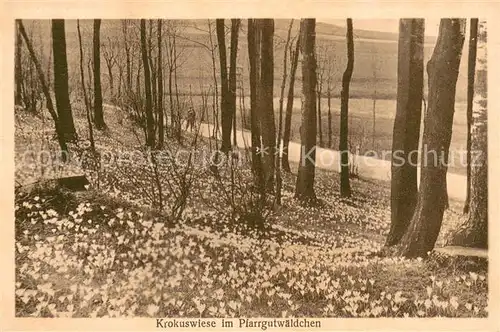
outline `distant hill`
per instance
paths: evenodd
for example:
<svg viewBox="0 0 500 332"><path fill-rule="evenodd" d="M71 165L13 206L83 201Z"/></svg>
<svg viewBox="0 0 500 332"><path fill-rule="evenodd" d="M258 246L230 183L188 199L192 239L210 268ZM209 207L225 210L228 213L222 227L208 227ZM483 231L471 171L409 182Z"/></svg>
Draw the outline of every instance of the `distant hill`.
<svg viewBox="0 0 500 332"><path fill-rule="evenodd" d="M351 93L352 97L357 98L361 97L372 98L376 89L376 99L395 99L397 87L397 33L362 30L354 28L354 36L355 60ZM183 93L198 92L202 89L207 90L213 85L211 55L203 45L209 45L208 25L207 20L178 20L177 22L181 27L181 37L177 38L178 49L183 50L182 65L178 70L179 88ZM329 59L333 64L334 95L339 95L341 78L346 65L346 43L345 38L346 28L323 22L317 22L317 49L320 57ZM274 95L278 95L283 71L283 47L291 20L277 19L275 23L275 49L274 53L275 77ZM67 20L66 25L68 59L70 70L70 77L78 83L78 42L75 20ZM248 80L247 20L242 20L238 49L238 65L241 69L246 95L249 91ZM110 43L119 44L123 39L121 20L103 20L101 28L101 41L104 48ZM31 22L27 20L26 25L33 28L34 43L43 43L46 62L51 45L50 34L50 22L46 20ZM464 46L457 88L457 100L466 100L466 71L467 45ZM92 20L82 20L81 25L85 48L89 53L92 41ZM425 42L425 62L430 58L436 40L435 36L427 36ZM137 21L132 21L128 39L137 38L139 34ZM299 67L297 74L296 94L300 96L301 82L301 71ZM295 20L292 31L292 37L296 36L299 26L299 20ZM104 60L102 66L102 76L108 76ZM119 76L115 66L114 72L115 80ZM107 85L107 78L103 77L103 84ZM229 47L229 32L226 46ZM140 59L140 55L136 54L136 61ZM229 27L230 23L227 19L225 24ZM214 44L217 40L213 35Z"/></svg>

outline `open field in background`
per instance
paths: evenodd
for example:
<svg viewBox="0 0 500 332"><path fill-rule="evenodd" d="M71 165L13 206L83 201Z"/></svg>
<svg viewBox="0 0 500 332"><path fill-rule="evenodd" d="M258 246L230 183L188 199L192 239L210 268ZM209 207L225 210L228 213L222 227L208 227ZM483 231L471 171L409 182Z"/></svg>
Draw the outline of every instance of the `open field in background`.
<svg viewBox="0 0 500 332"><path fill-rule="evenodd" d="M349 133L352 146L352 152L363 154L369 151L376 151L381 158L384 154L386 160L390 160L390 155L382 152L392 150L392 139L393 125L396 108L396 100L376 100L375 146L372 145L373 125L372 108L374 102L370 99L349 99ZM332 145L328 147L328 125L327 112L328 108L327 98L322 98L322 119L323 147L338 150L339 138L340 108L340 98L332 98L331 102L332 122ZM466 103L456 103L452 138L450 150L458 152L466 151ZM295 98L291 126L291 141L300 142L301 111L301 98ZM202 101L200 96L180 96L181 104L186 104L185 109L192 104L198 112L198 120L201 120L200 107ZM449 172L461 174L465 174L467 169L457 162L449 167ZM242 101L237 99L237 127L242 129ZM246 97L244 101L244 107L245 117L249 116L250 99ZM279 98L275 98L275 120L278 121L279 111ZM204 122L214 123L212 113L208 113L208 117L204 114ZM212 109L212 101L209 97L208 107ZM423 134L423 122L420 129ZM284 109L287 104L284 100Z"/></svg>
<svg viewBox="0 0 500 332"><path fill-rule="evenodd" d="M395 100L397 85L397 34L355 29L355 61L353 79L351 83L350 118L350 134L352 147L363 153L368 150L386 151L391 149L393 122L396 106ZM209 45L208 26L206 20L175 21L181 27L177 41L178 51L182 53L180 59L181 65L177 71L178 87L181 101L196 106L201 104L201 92L214 92L211 56L209 50L202 45ZM317 48L323 58L328 57L334 62L332 86L332 123L333 135L332 148L337 148L338 144L341 78L346 62L345 28L325 23L317 22ZM465 113L467 40L464 47L457 86L457 101L455 114L451 149L463 150L466 145L466 117ZM66 20L66 29L70 87L73 97L77 99L80 88L78 39L75 20ZM115 54L119 59L124 59L122 25L120 20L103 20L101 28L101 38L102 50ZM283 67L283 46L290 20L276 20L275 33L275 80L274 84L275 108L277 113L279 96ZM50 29L50 21L26 21L26 26L31 31L33 40L43 57L46 68L49 64L51 44ZM246 28L246 21L243 19L239 39L238 65L241 69L238 84L246 97L245 108L249 109L248 58ZM299 65L296 76L294 111L292 122L292 140L299 141L301 80L301 69ZM87 64L90 59L92 40L92 20L82 20L81 25ZM101 70L104 98L107 102L111 102L110 77L103 54L102 57ZM328 144L327 99L322 99L322 127L324 145ZM435 42L435 37L426 37L425 52L425 62L430 58ZM114 97L118 95L119 67L115 65L111 72L114 82ZM137 21L130 21L129 40L137 37L139 32ZM372 145L373 128L372 99L376 95L375 141ZM451 167L449 171L464 174L466 170L462 167ZM165 81L165 105L168 110L168 85ZM299 24L296 19L292 33L292 38L296 36ZM141 60L138 52L133 57L134 67ZM323 95L326 98L326 82L324 82ZM216 58L216 73L219 65ZM220 75L216 77L220 85ZM216 43L215 33L212 39ZM237 111L239 118L242 111ZM209 105L213 102L210 96ZM240 119L237 127L241 127ZM227 39L226 46L230 45Z"/></svg>
<svg viewBox="0 0 500 332"><path fill-rule="evenodd" d="M356 30L356 22L354 21L354 36L355 58L352 92L353 97L372 97L376 85L378 98L382 99L395 98L397 83L397 34L384 32ZM204 45L209 45L208 26L206 20L185 20L176 22L180 26L177 41L178 52L183 52L179 60L183 64L177 72L181 93L189 93L190 84L193 92L199 93L201 83L205 91L213 84L212 75L212 62L210 52ZM341 77L346 65L346 53L345 28L325 23L317 22L317 48L324 59L325 55L334 62L333 74L334 92L340 93ZM283 68L283 48L290 20L275 20L275 48L274 55L275 77L274 94L278 96ZM79 83L79 61L78 40L75 20L66 20L66 29L69 75L75 83ZM33 39L38 48L43 51L45 62L48 62L51 44L50 21L34 21L26 20L26 28L33 31ZM122 24L120 20L103 20L101 27L101 44L103 49L117 49L123 44ZM241 67L245 90L248 91L248 59L246 25L246 20L242 20L242 25L239 37L237 65ZM466 100L467 40L464 45L457 89L457 100ZM92 39L92 20L81 20L81 26L85 52L89 55L91 51ZM435 37L427 37L424 52L424 62L430 59L435 43ZM129 38L139 38L138 21L130 21ZM101 58L104 90L108 84L108 74L104 58ZM299 66L297 73L296 92L299 97L301 86L301 71ZM292 37L296 36L300 22L295 19ZM140 57L138 46L136 49L135 66ZM118 80L118 69L115 65L113 76ZM226 47L229 47L229 35L226 35ZM121 50L119 56L122 60L125 52ZM212 39L216 45L215 32ZM215 65L219 66L217 57ZM230 23L226 19L226 25Z"/></svg>

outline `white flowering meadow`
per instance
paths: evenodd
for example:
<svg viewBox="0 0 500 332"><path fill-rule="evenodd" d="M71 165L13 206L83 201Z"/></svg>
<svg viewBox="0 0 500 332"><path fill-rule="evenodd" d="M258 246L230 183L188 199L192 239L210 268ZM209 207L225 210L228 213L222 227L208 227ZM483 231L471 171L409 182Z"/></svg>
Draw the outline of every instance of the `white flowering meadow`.
<svg viewBox="0 0 500 332"><path fill-rule="evenodd" d="M201 172L196 174L193 191L182 218L174 220L163 214L147 208L140 184L147 183L140 170L131 165L127 176L136 178L134 183L123 180L111 168L101 180L99 189L93 188L81 196L53 190L16 193L15 211L16 243L16 315L27 317L268 317L486 317L488 313L488 277L486 264L461 264L460 260L433 255L426 259L407 259L378 255L387 233L390 219L388 183L353 180L353 198L345 201L338 196L338 174L318 171L316 178L316 191L323 204L317 207L301 207L293 197L294 175L284 175L283 205L270 212L264 229L254 229L234 222L229 212L220 207L223 202L214 190L215 180ZM96 136L100 143L122 149L135 140L109 120L110 133ZM460 203L452 202L445 216L440 246L447 232L459 222ZM27 131L16 131L16 150L28 141ZM16 180L21 178L30 171L16 167ZM79 131L84 133L84 120L77 120ZM22 124L40 125L36 119L30 119Z"/></svg>

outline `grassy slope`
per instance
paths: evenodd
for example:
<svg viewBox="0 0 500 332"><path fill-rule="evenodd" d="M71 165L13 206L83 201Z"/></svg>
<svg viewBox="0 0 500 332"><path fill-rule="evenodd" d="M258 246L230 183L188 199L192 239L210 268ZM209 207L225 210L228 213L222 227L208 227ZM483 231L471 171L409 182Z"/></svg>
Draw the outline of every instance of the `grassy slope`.
<svg viewBox="0 0 500 332"><path fill-rule="evenodd" d="M99 189L77 197L56 192L33 192L30 196L16 194L16 316L155 316L159 317L298 316L354 317L365 316L454 316L466 317L487 315L487 271L484 266L471 266L474 272L468 273L460 263L434 258L426 261L385 258L372 255L380 246L388 229L388 184L355 179L352 183L355 197L345 201L338 196L338 175L318 170L315 190L325 204L320 208L302 208L293 198L294 175L286 175L284 181L283 207L272 212L268 220L270 227L264 232L231 222L213 177L203 169L198 169L193 193L183 218L174 220L140 205L147 203L141 188L149 188L148 168L134 164L121 165L112 164L104 170ZM98 146L109 151L132 151L138 145L125 120L117 118L115 110L106 108L109 132L97 135ZM28 138L31 129L51 129L50 122L17 114L16 150L38 148ZM453 202L446 214L440 244L449 229L453 229L460 220L460 204ZM81 137L85 137L85 121L81 109L75 104L76 124ZM30 171L15 174L21 178ZM16 171L23 166L16 161Z"/></svg>

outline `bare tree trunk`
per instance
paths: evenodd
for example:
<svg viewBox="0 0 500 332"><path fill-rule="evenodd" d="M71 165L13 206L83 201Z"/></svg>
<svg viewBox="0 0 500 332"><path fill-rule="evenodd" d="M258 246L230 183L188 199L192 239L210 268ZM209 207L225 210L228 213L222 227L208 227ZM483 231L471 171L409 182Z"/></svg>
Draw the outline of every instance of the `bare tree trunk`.
<svg viewBox="0 0 500 332"><path fill-rule="evenodd" d="M331 103L331 88L332 87L328 86L327 96L328 100L327 103L328 101L328 148L331 148L333 143L332 140L333 133L332 126L332 122Z"/></svg>
<svg viewBox="0 0 500 332"><path fill-rule="evenodd" d="M46 74L47 80L47 85L50 90L51 87L51 72L52 74L51 68L51 64L53 61L53 48L49 48L49 59L47 63L47 76ZM43 54L43 52L42 50L41 54ZM43 47L42 46L42 49L43 51Z"/></svg>
<svg viewBox="0 0 500 332"><path fill-rule="evenodd" d="M171 131L173 137L176 131L177 125L176 114L174 106L173 93L173 68L169 66L169 75L168 79L169 97L170 113L171 117Z"/></svg>
<svg viewBox="0 0 500 332"><path fill-rule="evenodd" d="M372 106L372 149L375 150L376 125L376 111L377 91L377 70L376 57L372 60L376 62L374 63L373 64L373 85Z"/></svg>
<svg viewBox="0 0 500 332"><path fill-rule="evenodd" d="M302 92L303 96L302 101L302 117L300 135L301 133L301 156L299 162L299 166L295 192L295 197L301 201L307 203L316 201L316 197L314 189L315 167L316 145L316 85L317 81L316 74L315 43L316 32L315 31L316 19L303 19L301 23L301 35L300 40L303 59L302 64Z"/></svg>
<svg viewBox="0 0 500 332"><path fill-rule="evenodd" d="M93 104L94 102L92 94L93 94L93 75L92 62L93 62L91 57L90 56L87 62L87 70L88 76L87 91L89 91L88 100L89 98L89 106L90 110L93 110ZM93 123L93 112L91 112L91 117Z"/></svg>
<svg viewBox="0 0 500 332"><path fill-rule="evenodd" d="M157 105L158 109L157 111L158 115L158 133L159 131L158 140L158 149L162 149L164 144L164 120L163 97L163 74L162 70L163 66L162 53L162 20L158 18L158 80L158 101Z"/></svg>
<svg viewBox="0 0 500 332"><path fill-rule="evenodd" d="M289 173L291 172L288 155L289 149L289 144L291 133L291 121L293 110L294 94L294 90L295 76L298 65L298 59L300 48L300 36L301 32L299 30L299 35L295 46L295 50L293 53L291 65L290 81L289 86L287 98L287 104L286 108L284 129L283 138L283 149L282 164L283 170Z"/></svg>
<svg viewBox="0 0 500 332"><path fill-rule="evenodd" d="M448 165L448 155L452 132L457 77L465 35L465 19L441 19L438 39L432 56L427 65L429 80L429 100L427 114L424 120L424 129L422 145L421 174L418 200L415 211L407 230L402 239L399 250L400 254L409 257L425 256L434 246L440 230L447 197L446 190L446 176Z"/></svg>
<svg viewBox="0 0 500 332"><path fill-rule="evenodd" d="M318 91L317 98L317 117L318 127L317 125L318 130L319 146L323 147L322 123L321 112L321 104L322 84L322 80L321 82L322 77L318 74L318 80L317 87Z"/></svg>
<svg viewBox="0 0 500 332"><path fill-rule="evenodd" d="M282 185L281 170L281 160L280 156L281 152L281 138L283 123L283 110L284 96L287 77L288 50L290 42L291 32L293 25L294 20L292 19L289 26L287 37L284 49L283 70L282 82L280 92L279 107L279 111L278 128L276 145L279 152L276 155L276 167L275 165L276 173L276 203L281 206L281 189Z"/></svg>
<svg viewBox="0 0 500 332"><path fill-rule="evenodd" d="M94 152L96 151L93 133L93 129L91 117L90 113L91 111L90 107L87 93L85 85L85 79L83 61L84 57L80 27L80 23L77 19L77 28L79 44L80 60L80 71L82 87L86 112L86 114L89 130L89 138L91 146L92 151Z"/></svg>
<svg viewBox="0 0 500 332"><path fill-rule="evenodd" d="M237 146L236 135L236 74L238 43L238 38L240 23L240 19L231 19L231 31L230 54L230 61L229 80L228 103L229 107L226 121L233 125L233 135L234 145ZM228 129L231 131L231 128Z"/></svg>
<svg viewBox="0 0 500 332"><path fill-rule="evenodd" d="M122 20L122 30L124 41L124 46L126 58L126 88L128 94L132 89L132 68L131 64L130 47L128 41L128 20Z"/></svg>
<svg viewBox="0 0 500 332"><path fill-rule="evenodd" d="M221 151L226 153L230 150L231 146L230 138L232 122L232 114L230 108L229 88L228 81L227 65L225 41L225 34L224 19L216 19L216 28L219 51L221 82L221 115L222 137L222 142Z"/></svg>
<svg viewBox="0 0 500 332"><path fill-rule="evenodd" d="M177 116L177 120L176 125L177 125L176 132L176 137L178 142L181 142L182 136L182 132L181 134L182 128L181 129L182 124L182 120L180 102L179 98L178 81L177 79L178 59L176 44L176 33L174 30L174 33L172 37L173 41L174 66L174 82L176 101Z"/></svg>
<svg viewBox="0 0 500 332"><path fill-rule="evenodd" d="M105 128L105 124L103 114L103 106L101 86L100 67L100 31L101 19L94 19L93 40L93 55L94 63L93 61L94 71L94 120L96 127L96 129L101 130Z"/></svg>
<svg viewBox="0 0 500 332"><path fill-rule="evenodd" d="M413 215L418 196L417 175L418 150L419 144L423 90L424 67L423 56L424 29L425 29L424 19L401 19L399 23L398 72L397 108L394 124L392 146L391 193L391 227L387 238L386 245L391 246L398 243L405 232Z"/></svg>
<svg viewBox="0 0 500 332"><path fill-rule="evenodd" d="M347 50L348 60L347 67L343 75L342 81L341 100L340 129L340 134L339 151L341 155L341 159L340 192L342 197L350 197L351 193L349 178L349 161L348 138L348 112L349 92L349 88L353 70L354 64L353 28L352 19L347 19Z"/></svg>
<svg viewBox="0 0 500 332"><path fill-rule="evenodd" d="M113 69L113 65L107 62L106 63L108 71L109 82L110 88L110 94L111 100L114 100L115 95L114 94L114 86Z"/></svg>
<svg viewBox="0 0 500 332"><path fill-rule="evenodd" d="M69 96L68 77L68 69L66 52L65 24L64 20L52 20L52 36L54 59L54 86L57 110L61 129L66 141L71 141L76 139L76 132L74 124Z"/></svg>
<svg viewBox="0 0 500 332"><path fill-rule="evenodd" d="M466 198L463 210L464 215L465 214L469 213L471 185L471 128L472 122L474 90L475 70L477 48L478 20L473 18L471 21L469 41L468 64L468 74L467 97L467 181Z"/></svg>
<svg viewBox="0 0 500 332"><path fill-rule="evenodd" d="M477 58L475 62L475 74L473 106L471 138L471 150L474 154L474 158L471 158L471 174L470 207L467 220L461 225L451 239L450 244L469 247L488 248L488 155L487 126L487 35L486 22L482 20L474 24L477 31L471 31L471 35L477 36Z"/></svg>
<svg viewBox="0 0 500 332"><path fill-rule="evenodd" d="M213 123L214 121L213 129L213 133L212 135L215 139L216 150L218 145L217 137L219 130L219 125L218 116L219 112L218 107L219 107L218 96L218 84L216 72L216 64L215 49L212 36L212 24L210 20L208 20L209 32L209 37L211 54L212 62L212 71L214 83L214 91L213 114Z"/></svg>
<svg viewBox="0 0 500 332"><path fill-rule="evenodd" d="M151 75L152 100L152 107L156 118L158 115L158 97L157 86L158 82L157 75L157 67L155 62L153 58L153 20L148 20L149 25L148 46L148 56ZM154 135L156 138L156 121L152 121L155 123L154 130Z"/></svg>
<svg viewBox="0 0 500 332"><path fill-rule="evenodd" d="M252 162L252 170L255 184L261 194L261 198L263 199L265 194L265 189L263 169L261 155L260 151L261 147L261 139L259 117L260 119L259 104L259 100L257 84L260 82L260 34L258 20L252 19L248 19L248 47L250 67L250 105L251 128Z"/></svg>
<svg viewBox="0 0 500 332"><path fill-rule="evenodd" d="M36 69L40 83L41 83L43 92L46 100L46 105L49 112L54 122L56 132L58 141L62 152L62 159L65 163L67 160L67 156L68 148L66 143L65 134L61 125L60 124L60 120L56 111L53 104L49 89L46 82L44 75L43 70L36 56L34 49L30 40L25 30L22 20L17 20L19 31L24 40Z"/></svg>
<svg viewBox="0 0 500 332"><path fill-rule="evenodd" d="M22 41L21 36L18 29L16 24L16 29L15 64L15 89L16 87L15 94L15 105L22 105L22 90L21 92L22 84L22 65L21 67L22 55L21 51L22 45Z"/></svg>
<svg viewBox="0 0 500 332"><path fill-rule="evenodd" d="M276 133L274 115L273 99L274 73L274 57L273 53L274 49L273 41L274 29L274 19L260 19L261 35L261 80L259 85L261 89L259 93L261 114L261 121L263 150L264 170L266 189L274 191L275 156L276 140Z"/></svg>
<svg viewBox="0 0 500 332"><path fill-rule="evenodd" d="M142 58L144 70L145 98L146 96L146 126L147 130L146 145L151 148L155 147L154 146L154 129L152 104L150 68L149 68L147 47L146 42L146 24L145 19L141 19L141 44Z"/></svg>

